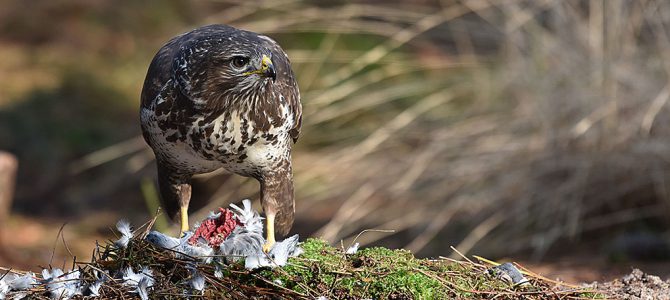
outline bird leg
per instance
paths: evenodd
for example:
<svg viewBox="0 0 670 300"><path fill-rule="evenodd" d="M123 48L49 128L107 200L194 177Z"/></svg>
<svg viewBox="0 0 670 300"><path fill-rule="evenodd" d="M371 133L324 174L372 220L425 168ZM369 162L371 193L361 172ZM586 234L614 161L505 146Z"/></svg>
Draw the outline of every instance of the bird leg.
<svg viewBox="0 0 670 300"><path fill-rule="evenodd" d="M171 168L163 161L159 159L157 160L158 180L161 204L170 218L176 221L178 214L180 218L180 237L189 230L188 213L188 208L191 196L192 188L190 182L191 174L186 174L180 173Z"/></svg>
<svg viewBox="0 0 670 300"><path fill-rule="evenodd" d="M269 252L275 243L275 235L284 236L288 233L292 225L294 217L294 197L290 161L285 159L276 169L271 172L264 174L260 180L261 192L261 202L266 218L266 242L263 248L264 252Z"/></svg>
<svg viewBox="0 0 670 300"><path fill-rule="evenodd" d="M189 230L188 211L188 202L185 206L182 202L182 204L180 207L180 220L181 222L180 237L184 235L184 233L188 231Z"/></svg>
<svg viewBox="0 0 670 300"><path fill-rule="evenodd" d="M267 214L266 219L266 242L263 246L263 250L265 253L269 253L272 248L273 247L275 242L274 221L275 215L273 214Z"/></svg>

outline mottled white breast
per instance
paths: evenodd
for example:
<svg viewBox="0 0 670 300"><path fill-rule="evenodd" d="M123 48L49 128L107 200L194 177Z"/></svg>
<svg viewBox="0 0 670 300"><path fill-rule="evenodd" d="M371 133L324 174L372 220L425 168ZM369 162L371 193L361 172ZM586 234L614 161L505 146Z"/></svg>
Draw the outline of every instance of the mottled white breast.
<svg viewBox="0 0 670 300"><path fill-rule="evenodd" d="M144 108L141 111L141 121L152 142L155 152L161 155L160 159L166 160L170 165L177 166L178 169L189 173L205 173L213 171L223 167L223 163L215 160L208 160L204 158L199 154L188 144L179 140L174 142L167 141L166 137L174 133L176 130L169 130L165 131L158 127L157 118L153 110Z"/></svg>

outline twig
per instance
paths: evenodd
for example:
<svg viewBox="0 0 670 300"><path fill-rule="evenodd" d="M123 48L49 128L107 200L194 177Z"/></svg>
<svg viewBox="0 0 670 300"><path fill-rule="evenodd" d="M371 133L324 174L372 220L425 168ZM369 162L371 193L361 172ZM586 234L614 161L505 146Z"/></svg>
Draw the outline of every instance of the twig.
<svg viewBox="0 0 670 300"><path fill-rule="evenodd" d="M62 224L58 231L57 236L55 240L52 249L52 253L49 262L49 266L53 265L52 264L56 249L57 243L63 231L64 227L67 223L68 222L66 222Z"/></svg>

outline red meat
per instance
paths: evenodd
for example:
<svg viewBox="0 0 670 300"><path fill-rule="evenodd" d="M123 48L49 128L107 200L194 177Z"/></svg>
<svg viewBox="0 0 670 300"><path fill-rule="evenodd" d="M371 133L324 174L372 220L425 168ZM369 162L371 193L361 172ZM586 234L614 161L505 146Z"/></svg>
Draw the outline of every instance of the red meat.
<svg viewBox="0 0 670 300"><path fill-rule="evenodd" d="M205 239L211 247L219 247L222 242L229 236L236 227L242 225L237 219L232 211L228 209L219 208L220 212L221 212L219 217L215 219L207 219L201 223L192 236L188 240L189 244L195 245L200 238Z"/></svg>

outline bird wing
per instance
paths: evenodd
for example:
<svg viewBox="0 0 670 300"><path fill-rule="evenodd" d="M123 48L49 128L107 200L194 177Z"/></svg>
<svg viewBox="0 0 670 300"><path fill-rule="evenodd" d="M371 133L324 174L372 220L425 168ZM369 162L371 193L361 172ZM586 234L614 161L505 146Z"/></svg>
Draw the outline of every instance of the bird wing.
<svg viewBox="0 0 670 300"><path fill-rule="evenodd" d="M300 135L300 131L302 126L302 107L300 102L300 98L299 94L298 94L291 98L292 100L290 104L293 111L294 121L294 126L288 131L294 143L296 143ZM296 87L296 92L298 91Z"/></svg>

